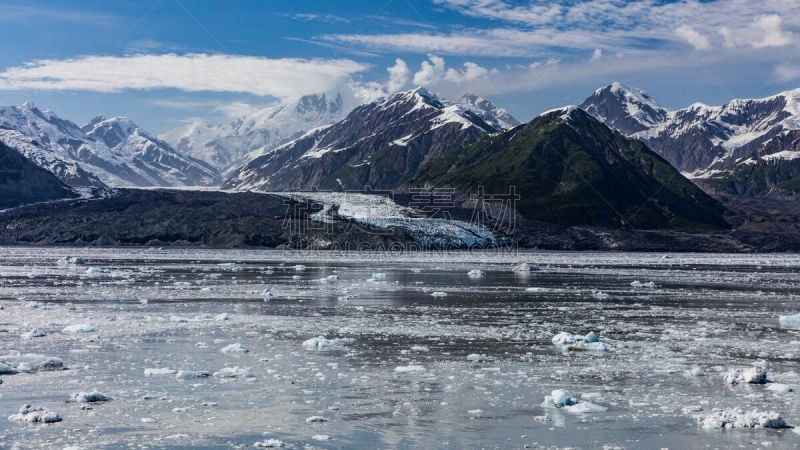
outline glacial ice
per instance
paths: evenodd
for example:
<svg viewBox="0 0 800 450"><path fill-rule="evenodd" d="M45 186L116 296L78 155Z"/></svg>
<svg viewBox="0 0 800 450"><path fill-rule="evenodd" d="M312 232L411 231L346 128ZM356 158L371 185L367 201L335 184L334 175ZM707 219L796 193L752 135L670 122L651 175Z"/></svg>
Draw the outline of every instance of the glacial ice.
<svg viewBox="0 0 800 450"><path fill-rule="evenodd" d="M302 343L302 346L307 349L317 350L320 349L329 348L334 346L334 342L328 339L323 336L317 336L319 337L312 338L307 340Z"/></svg>
<svg viewBox="0 0 800 450"><path fill-rule="evenodd" d="M792 428L779 413L773 411L765 412L755 410L749 411L742 408L732 408L723 410L715 410L709 414L696 416L699 425L705 429L726 428Z"/></svg>
<svg viewBox="0 0 800 450"><path fill-rule="evenodd" d="M11 374L19 372L27 373L62 370L65 367L63 361L59 358L36 354L28 353L30 354L22 354L6 355L0 356L0 374Z"/></svg>
<svg viewBox="0 0 800 450"><path fill-rule="evenodd" d="M218 378L253 378L254 375L249 367L240 368L238 365L233 367L227 367L223 368L218 371L213 373L213 377Z"/></svg>
<svg viewBox="0 0 800 450"><path fill-rule="evenodd" d="M12 421L33 424L38 424L59 422L63 419L59 415L43 407L35 407L30 404L26 404L19 409L18 413L7 418Z"/></svg>
<svg viewBox="0 0 800 450"><path fill-rule="evenodd" d="M552 391L550 395L546 395L542 404L543 407L562 409L570 413L576 414L599 413L606 412L608 408L586 401L580 400L570 397L568 393L562 389L557 389Z"/></svg>
<svg viewBox="0 0 800 450"><path fill-rule="evenodd" d="M91 392L81 392L72 394L67 402L86 403L105 402L113 400L112 398L95 390Z"/></svg>
<svg viewBox="0 0 800 450"><path fill-rule="evenodd" d="M250 351L245 346L237 342L224 347L220 351L223 353L228 354L247 353Z"/></svg>
<svg viewBox="0 0 800 450"><path fill-rule="evenodd" d="M734 385L742 383L745 384L764 384L768 382L767 377L767 372L762 368L756 367L745 369L733 369L724 375L724 379L725 383Z"/></svg>
<svg viewBox="0 0 800 450"><path fill-rule="evenodd" d="M565 351L584 351L603 352L608 350L607 345L599 340L598 336L592 331L591 331L583 337L566 332L561 332L555 335L552 339L552 343L555 345L561 345Z"/></svg>

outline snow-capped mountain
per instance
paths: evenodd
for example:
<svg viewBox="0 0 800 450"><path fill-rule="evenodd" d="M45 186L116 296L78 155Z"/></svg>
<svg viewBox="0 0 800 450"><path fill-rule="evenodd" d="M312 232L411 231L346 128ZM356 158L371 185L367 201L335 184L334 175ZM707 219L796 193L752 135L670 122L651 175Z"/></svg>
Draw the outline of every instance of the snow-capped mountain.
<svg viewBox="0 0 800 450"><path fill-rule="evenodd" d="M207 184L218 184L220 177L213 169L201 162L181 155L166 144L155 140L129 121L121 119L95 119L83 129L74 123L60 118L53 111L39 109L29 102L19 106L0 107L0 141L23 154L32 161L56 175L63 182L72 186L161 186Z"/></svg>
<svg viewBox="0 0 800 450"><path fill-rule="evenodd" d="M209 164L178 152L165 142L151 136L126 117L118 117L107 119L102 116L97 116L81 128L88 138L104 143L115 155L121 155L129 160L134 170L126 177L130 179L144 178L138 185L151 185L166 186L189 185L215 186L223 182L220 174Z"/></svg>
<svg viewBox="0 0 800 450"><path fill-rule="evenodd" d="M604 123L628 136L642 140L681 171L694 177L707 177L752 157L792 158L794 153L779 146L765 144L794 130L800 129L800 89L782 93L762 99L737 99L721 106L712 106L696 103L682 109L670 110L660 106L641 90L625 87L618 83L596 90L580 107Z"/></svg>
<svg viewBox="0 0 800 450"><path fill-rule="evenodd" d="M471 94L465 94L457 103L463 107L467 108L480 117L485 121L496 128L504 130L513 128L522 124L522 123L504 109L499 108L485 98Z"/></svg>
<svg viewBox="0 0 800 450"><path fill-rule="evenodd" d="M253 158L302 135L308 130L340 120L352 109L363 102L350 91L345 89L310 95L304 95L296 101L251 112L229 123L217 126L196 122L163 133L159 137L180 151L209 163L223 173L237 166L244 160Z"/></svg>
<svg viewBox="0 0 800 450"><path fill-rule="evenodd" d="M19 153L0 142L0 209L30 203L77 197L77 194L65 185L53 174L29 160Z"/></svg>
<svg viewBox="0 0 800 450"><path fill-rule="evenodd" d="M356 107L346 118L336 123L311 130L302 136L250 161L232 173L223 187L245 190L361 189L368 187L376 189L393 189L405 177L415 173L423 164L452 148L470 143L485 135L502 131L495 123L512 123L516 120L507 116L502 119L491 115L489 111L501 111L485 102L480 115L473 111L477 107L444 101L421 87Z"/></svg>

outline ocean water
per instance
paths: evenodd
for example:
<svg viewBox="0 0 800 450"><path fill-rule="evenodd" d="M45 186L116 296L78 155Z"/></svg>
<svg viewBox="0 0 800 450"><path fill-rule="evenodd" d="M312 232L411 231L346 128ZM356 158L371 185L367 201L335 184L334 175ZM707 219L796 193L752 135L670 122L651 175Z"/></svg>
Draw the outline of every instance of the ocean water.
<svg viewBox="0 0 800 450"><path fill-rule="evenodd" d="M29 357L34 371L0 376L0 448L251 448L258 443L297 448L799 448L800 435L792 429L706 428L697 421L720 410L776 412L790 425L800 425L800 323L778 318L800 313L800 255L750 255L530 252L359 253L156 249L85 249L3 247L0 256L0 361L18 354L34 354L61 359L61 370L35 370L37 357ZM29 424L6 419L26 404L46 408L63 418L55 424ZM725 383L725 373L755 367L766 369L769 384ZM73 394L94 391L113 399L95 403L67 402ZM544 398L561 389L581 408L559 407ZM580 339L594 331L606 351L585 351ZM573 333L579 341L571 346L552 343L558 332ZM538 266L537 272L514 272L514 265L525 262ZM82 257L83 265L58 262L67 255Z"/></svg>

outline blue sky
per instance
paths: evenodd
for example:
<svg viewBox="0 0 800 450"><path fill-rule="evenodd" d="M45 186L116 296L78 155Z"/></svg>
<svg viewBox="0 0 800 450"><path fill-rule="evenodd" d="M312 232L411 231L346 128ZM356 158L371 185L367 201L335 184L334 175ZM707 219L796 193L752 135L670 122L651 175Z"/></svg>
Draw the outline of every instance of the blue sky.
<svg viewBox="0 0 800 450"><path fill-rule="evenodd" d="M28 100L81 124L96 114L127 116L155 134L196 118L219 124L254 108L290 101L298 95L342 87L368 97L422 85L451 98L468 92L486 96L524 121L544 110L581 101L595 89L616 80L648 91L656 101L669 107L681 107L697 101L718 105L736 97L761 97L800 86L800 2L781 0L750 1L740 0L625 0L513 1L491 0L261 1L145 0L135 1L0 1L0 104L18 104Z"/></svg>

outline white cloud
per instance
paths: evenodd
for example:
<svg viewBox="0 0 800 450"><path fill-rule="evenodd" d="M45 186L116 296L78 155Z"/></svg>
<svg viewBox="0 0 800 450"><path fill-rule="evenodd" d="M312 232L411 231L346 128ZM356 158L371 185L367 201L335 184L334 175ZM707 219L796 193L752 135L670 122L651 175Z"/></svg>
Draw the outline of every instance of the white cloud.
<svg viewBox="0 0 800 450"><path fill-rule="evenodd" d="M427 61L423 61L420 66L420 70L414 74L413 81L414 85L426 86L430 86L444 78L445 72L445 62L443 58L429 53Z"/></svg>
<svg viewBox="0 0 800 450"><path fill-rule="evenodd" d="M755 23L754 27L757 31L755 40L751 41L751 45L755 48L775 47L779 47L787 45L792 41L791 33L787 33L782 30L782 20L780 16L776 15L761 16Z"/></svg>
<svg viewBox="0 0 800 450"><path fill-rule="evenodd" d="M720 0L716 1L692 0L665 2L650 0L584 0L577 2L554 2L547 0L529 0L525 5L499 0L434 0L438 4L467 16L487 19L497 23L488 27L472 28L453 26L450 30L388 34L339 34L321 36L323 40L379 51L395 51L447 55L501 57L539 57L561 53L566 49L593 51L599 47L607 54L636 51L663 52L675 51L675 44L687 42L700 51L716 47L757 48L786 45L793 41L793 30L800 28L800 2L781 0Z"/></svg>
<svg viewBox="0 0 800 450"><path fill-rule="evenodd" d="M397 58L394 65L388 68L389 78L386 85L386 90L390 93L396 92L402 89L408 82L410 78L410 71L405 61L401 59Z"/></svg>
<svg viewBox="0 0 800 450"><path fill-rule="evenodd" d="M775 67L774 74L776 79L781 82L785 82L794 81L800 79L800 65L792 64L781 64Z"/></svg>
<svg viewBox="0 0 800 450"><path fill-rule="evenodd" d="M681 26L675 29L675 34L677 37L693 46L697 50L708 50L713 48L707 38L689 26Z"/></svg>
<svg viewBox="0 0 800 450"><path fill-rule="evenodd" d="M591 62L597 61L601 59L603 55L603 54L602 50L598 48L595 48L590 59Z"/></svg>
<svg viewBox="0 0 800 450"><path fill-rule="evenodd" d="M60 60L38 60L0 72L0 90L36 89L41 90L78 90L102 92L119 92L127 90L144 90L168 88L191 92L201 91L246 93L261 96L272 96L280 98L289 98L305 92L321 92L337 86L354 74L366 70L366 65L348 59L326 60L286 58L280 59L231 55L189 54L185 55L163 54L159 55L105 56L89 56Z"/></svg>

